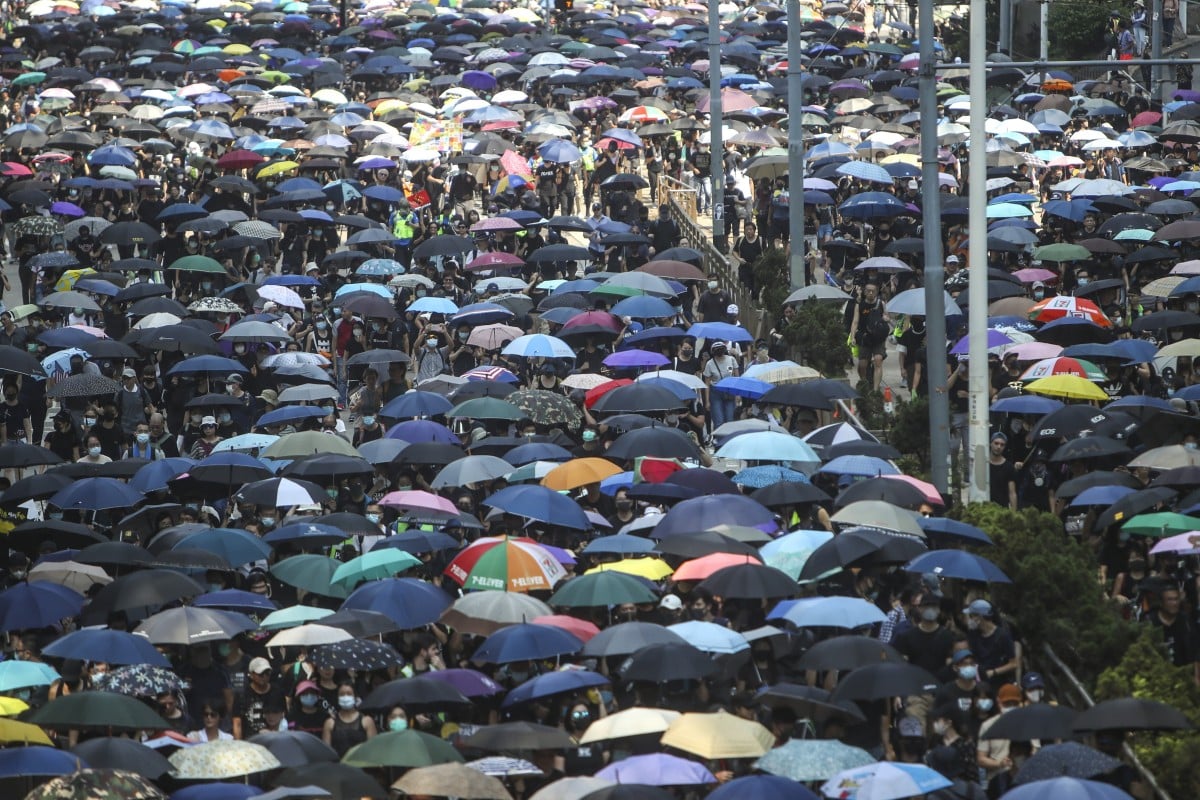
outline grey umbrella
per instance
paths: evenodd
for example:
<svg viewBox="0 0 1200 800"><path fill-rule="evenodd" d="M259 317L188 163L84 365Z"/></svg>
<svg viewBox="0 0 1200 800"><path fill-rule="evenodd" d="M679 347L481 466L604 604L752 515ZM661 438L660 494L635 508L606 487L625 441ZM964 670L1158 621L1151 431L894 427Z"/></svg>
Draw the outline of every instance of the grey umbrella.
<svg viewBox="0 0 1200 800"><path fill-rule="evenodd" d="M88 311L99 311L100 307L91 297L81 292L71 291L59 291L46 296L42 301L43 306L62 308L81 308Z"/></svg>
<svg viewBox="0 0 1200 800"><path fill-rule="evenodd" d="M630 655L647 646L657 644L685 644L683 637L661 625L641 622L626 622L607 628L587 642L582 651L585 656L597 657Z"/></svg>
<svg viewBox="0 0 1200 800"><path fill-rule="evenodd" d="M1075 742L1043 746L1036 754L1029 758L1017 773L1016 783L1021 784L1061 777L1090 778L1108 773L1120 766L1122 762L1095 749Z"/></svg>
<svg viewBox="0 0 1200 800"><path fill-rule="evenodd" d="M287 342L293 339L287 332L273 324L254 320L237 323L232 326L218 338L223 341L268 343L273 342Z"/></svg>
<svg viewBox="0 0 1200 800"><path fill-rule="evenodd" d="M311 734L300 731L282 731L280 732L264 732L250 738L249 741L267 748L280 762L284 767L301 766L309 763L336 762L338 758L336 752L319 738Z"/></svg>
<svg viewBox="0 0 1200 800"><path fill-rule="evenodd" d="M463 486L467 484L478 483L494 480L510 473L513 469L512 465L500 458L489 455L472 455L457 460L445 466L437 475L431 484L434 489Z"/></svg>
<svg viewBox="0 0 1200 800"><path fill-rule="evenodd" d="M279 396L279 401L283 403L300 402L315 402L328 399L336 400L338 396L337 390L330 386L314 384L305 384L285 389Z"/></svg>
<svg viewBox="0 0 1200 800"><path fill-rule="evenodd" d="M154 644L167 644L188 645L216 641L227 641L242 632L256 628L257 624L243 614L207 608L181 607L160 612L144 620L136 629L136 633L143 634Z"/></svg>
<svg viewBox="0 0 1200 800"><path fill-rule="evenodd" d="M112 395L121 390L121 384L103 375L86 374L70 375L59 380L46 393L50 398L88 397L98 395Z"/></svg>

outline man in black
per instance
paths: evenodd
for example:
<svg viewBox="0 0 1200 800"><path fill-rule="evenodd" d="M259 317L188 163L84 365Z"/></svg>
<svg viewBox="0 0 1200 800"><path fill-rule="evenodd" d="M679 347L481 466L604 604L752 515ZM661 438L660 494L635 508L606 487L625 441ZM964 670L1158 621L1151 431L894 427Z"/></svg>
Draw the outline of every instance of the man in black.
<svg viewBox="0 0 1200 800"><path fill-rule="evenodd" d="M1006 459L1007 435L998 431L991 435L989 452L990 494L991 502L1014 511L1017 510L1016 472L1012 464Z"/></svg>
<svg viewBox="0 0 1200 800"><path fill-rule="evenodd" d="M1146 623L1161 630L1167 653L1175 666L1180 667L1192 665L1200 675L1200 665L1196 657L1197 643L1195 630L1181 609L1181 593L1177 587L1169 584L1159 592L1160 602L1159 608L1144 618Z"/></svg>
<svg viewBox="0 0 1200 800"><path fill-rule="evenodd" d="M722 322L726 320L727 307L732 303L732 297L726 292L721 290L717 281L708 281L708 290L702 294L697 303L697 310L703 322Z"/></svg>
<svg viewBox="0 0 1200 800"><path fill-rule="evenodd" d="M547 218L554 216L558 203L558 182L560 167L556 162L543 161L537 168L536 173L538 198L541 208L540 213Z"/></svg>
<svg viewBox="0 0 1200 800"><path fill-rule="evenodd" d="M678 224L671 218L668 205L659 205L657 220L651 228L650 233L655 253L660 253L676 246L680 240L681 234Z"/></svg>
<svg viewBox="0 0 1200 800"><path fill-rule="evenodd" d="M950 659L955 641L955 635L941 623L941 598L936 594L926 591L917 602L915 624L901 631L893 641L893 645L911 663L937 675L942 673Z"/></svg>
<svg viewBox="0 0 1200 800"><path fill-rule="evenodd" d="M706 143L699 141L688 159L687 168L697 192L697 212L703 214L707 212L712 201L710 182L711 177L712 155Z"/></svg>
<svg viewBox="0 0 1200 800"><path fill-rule="evenodd" d="M4 424L3 432L4 436L3 440L6 444L12 442L33 443L31 417L29 409L18 400L18 388L15 383L8 382L4 386L4 400L0 407L0 417Z"/></svg>
<svg viewBox="0 0 1200 800"><path fill-rule="evenodd" d="M247 739L263 731L266 726L264 710L268 702L286 705L286 693L272 681L272 667L265 658L257 657L250 661L248 671L248 680L244 692L236 699L232 713L233 725L232 732L235 739Z"/></svg>
<svg viewBox="0 0 1200 800"><path fill-rule="evenodd" d="M765 250L764 241L759 238L756 225L752 222L747 221L745 228L745 235L735 241L733 250L740 260L739 268L739 279L749 290L753 295L756 291L753 268L754 264L762 255ZM736 230L731 229L731 233L736 237Z"/></svg>
<svg viewBox="0 0 1200 800"><path fill-rule="evenodd" d="M450 198L453 213L466 217L472 206L478 187L478 182L473 173L466 169L460 169L451 179L449 189Z"/></svg>

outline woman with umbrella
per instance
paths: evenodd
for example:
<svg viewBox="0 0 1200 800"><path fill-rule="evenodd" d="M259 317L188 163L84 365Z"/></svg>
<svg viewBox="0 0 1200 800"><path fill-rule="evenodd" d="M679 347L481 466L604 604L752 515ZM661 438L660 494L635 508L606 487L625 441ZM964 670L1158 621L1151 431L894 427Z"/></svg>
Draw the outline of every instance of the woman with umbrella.
<svg viewBox="0 0 1200 800"><path fill-rule="evenodd" d="M322 735L323 741L337 752L340 758L353 747L375 737L378 733L374 720L370 717L358 710L358 700L354 686L350 683L343 683L338 687L337 702L337 710L330 719L325 722Z"/></svg>

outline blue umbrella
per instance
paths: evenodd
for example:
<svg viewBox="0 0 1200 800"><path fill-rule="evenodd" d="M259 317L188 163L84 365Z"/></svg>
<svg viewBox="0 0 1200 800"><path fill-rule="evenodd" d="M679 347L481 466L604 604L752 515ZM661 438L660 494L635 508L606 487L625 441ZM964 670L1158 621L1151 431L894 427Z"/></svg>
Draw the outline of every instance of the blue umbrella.
<svg viewBox="0 0 1200 800"><path fill-rule="evenodd" d="M843 217L854 219L869 219L895 216L908 210L906 205L895 196L884 192L864 192L850 198L840 206L838 210Z"/></svg>
<svg viewBox="0 0 1200 800"><path fill-rule="evenodd" d="M577 692L591 688L610 684L609 677L591 671L570 669L546 673L523 683L508 693L502 703L504 708L546 697L569 692Z"/></svg>
<svg viewBox="0 0 1200 800"><path fill-rule="evenodd" d="M539 147L539 153L545 161L557 163L567 163L582 160L582 154L578 147L571 143L560 138L555 138L547 141Z"/></svg>
<svg viewBox="0 0 1200 800"><path fill-rule="evenodd" d="M696 390L678 381L667 378L657 377L640 377L636 383L643 386L656 386L665 389L680 400L689 401L695 400L697 396Z"/></svg>
<svg viewBox="0 0 1200 800"><path fill-rule="evenodd" d="M556 337L540 334L532 334L519 337L511 342L503 348L502 354L523 357L567 358L573 361L575 357L575 353L569 345Z"/></svg>
<svg viewBox="0 0 1200 800"><path fill-rule="evenodd" d="M734 396L756 400L760 398L775 385L769 383L739 376L732 376L721 379L712 387L717 391Z"/></svg>
<svg viewBox="0 0 1200 800"><path fill-rule="evenodd" d="M451 598L439 588L427 582L411 578L392 578L365 583L350 594L342 604L341 609L353 609L378 612L384 614L402 629L416 629L430 624L438 619L451 602Z"/></svg>
<svg viewBox="0 0 1200 800"><path fill-rule="evenodd" d="M123 665L143 664L167 668L171 666L169 660L163 655L144 637L125 632L106 629L83 629L65 635L54 640L43 649L43 654L49 657Z"/></svg>
<svg viewBox="0 0 1200 800"><path fill-rule="evenodd" d="M717 457L753 461L788 462L795 464L819 464L821 460L809 445L797 437L781 432L768 430L744 433L725 442L716 453Z"/></svg>
<svg viewBox="0 0 1200 800"><path fill-rule="evenodd" d="M78 328L65 327L45 331L37 336L38 340L52 347L64 348L69 347L85 348L90 344L95 344L98 338Z"/></svg>
<svg viewBox="0 0 1200 800"><path fill-rule="evenodd" d="M887 617L873 604L860 598L833 596L793 600L784 600L777 604L767 615L767 620L783 619L798 627L830 627L852 629L883 622Z"/></svg>
<svg viewBox="0 0 1200 800"><path fill-rule="evenodd" d="M734 476L732 480L736 484L753 488L764 488L780 482L810 483L809 478L804 473L774 464L746 468L742 470Z"/></svg>
<svg viewBox="0 0 1200 800"><path fill-rule="evenodd" d="M915 558L905 567L906 571L918 573L933 573L944 578L953 578L990 583L1011 583L1011 579L993 563L986 558L961 550L931 550Z"/></svg>
<svg viewBox="0 0 1200 800"><path fill-rule="evenodd" d="M473 326L504 322L512 319L514 315L512 311L499 304L491 302L478 302L461 307L455 315L449 321L449 325L460 325L464 324Z"/></svg>
<svg viewBox="0 0 1200 800"><path fill-rule="evenodd" d="M989 536L982 530L973 525L953 519L942 517L920 517L918 521L921 528L928 534L932 534L934 539L938 536L964 540L971 542L992 545L993 543Z"/></svg>
<svg viewBox="0 0 1200 800"><path fill-rule="evenodd" d="M769 526L770 530L776 530L776 525L773 513L751 498L737 495L724 494L717 496L703 496L682 501L665 514L654 528L653 535L657 540L677 535L686 535L697 531L708 530L720 525L743 526Z"/></svg>
<svg viewBox="0 0 1200 800"><path fill-rule="evenodd" d="M431 553L443 550L457 550L461 544L457 540L440 531L429 531L413 529L386 538L377 542L371 549L390 548L400 549L413 554Z"/></svg>
<svg viewBox="0 0 1200 800"><path fill-rule="evenodd" d="M348 538L346 534L333 526L308 522L296 522L278 528L263 536L263 541L272 545L287 543L295 544L301 547L323 547L339 544Z"/></svg>
<svg viewBox="0 0 1200 800"><path fill-rule="evenodd" d="M67 775L89 766L77 755L46 746L34 745L0 750L0 778Z"/></svg>
<svg viewBox="0 0 1200 800"><path fill-rule="evenodd" d="M999 399L990 406L991 413L1001 413L1024 414L1043 416L1064 407L1061 401L1035 395L1019 395Z"/></svg>
<svg viewBox="0 0 1200 800"><path fill-rule="evenodd" d="M456 445L461 445L461 440L445 426L428 420L415 419L399 423L388 430L387 438L400 440L411 443L436 443Z"/></svg>
<svg viewBox="0 0 1200 800"><path fill-rule="evenodd" d="M265 449L281 437L275 435L256 433L247 433L222 440L213 448L213 453L237 451L249 451ZM272 472L276 469L268 459L260 459Z"/></svg>
<svg viewBox="0 0 1200 800"><path fill-rule="evenodd" d="M1005 800L1133 800L1128 793L1112 785L1100 782L1069 777L1060 777L1025 784L1015 787L1004 794Z"/></svg>
<svg viewBox="0 0 1200 800"><path fill-rule="evenodd" d="M245 483L270 477L271 472L262 461L245 454L233 452L220 452L209 456L196 464L189 472L190 476L199 480L226 484Z"/></svg>
<svg viewBox="0 0 1200 800"><path fill-rule="evenodd" d="M66 618L78 615L85 601L81 594L56 584L40 581L33 583L20 583L0 593L0 631L7 631L49 627Z"/></svg>
<svg viewBox="0 0 1200 800"><path fill-rule="evenodd" d="M271 612L277 609L277 605L265 596L243 590L227 589L207 593L194 598L192 605L197 607L242 610L246 612L259 611Z"/></svg>
<svg viewBox="0 0 1200 800"><path fill-rule="evenodd" d="M459 310L459 306L447 298L427 295L410 303L406 310L416 313L421 313L425 312L434 313L438 313L449 316L456 314Z"/></svg>
<svg viewBox="0 0 1200 800"><path fill-rule="evenodd" d="M789 533L763 545L759 548L759 552L765 557L786 553L810 553L818 547L833 538L833 534L826 531L808 530L802 529Z"/></svg>
<svg viewBox="0 0 1200 800"><path fill-rule="evenodd" d="M306 419L327 416L322 407L306 405L298 405L296 406L285 406L263 414L255 423L255 427L263 427L288 423Z"/></svg>
<svg viewBox="0 0 1200 800"><path fill-rule="evenodd" d="M49 499L50 504L64 510L98 510L134 507L144 499L143 494L122 481L112 478L95 477L81 479L65 487Z"/></svg>
<svg viewBox="0 0 1200 800"><path fill-rule="evenodd" d="M19 689L37 686L47 686L60 678L59 673L52 669L49 665L38 662L9 660L0 663L0 692L9 692Z"/></svg>
<svg viewBox="0 0 1200 800"><path fill-rule="evenodd" d="M708 653L731 654L747 650L751 647L744 635L715 623L693 620L684 622L668 626L668 630L677 634L694 647Z"/></svg>
<svg viewBox="0 0 1200 800"><path fill-rule="evenodd" d="M431 392L415 390L410 391L391 400L378 412L378 416L393 419L410 419L443 415L454 406L445 396ZM414 441L406 438L405 441Z"/></svg>
<svg viewBox="0 0 1200 800"><path fill-rule="evenodd" d="M247 372L247 368L237 360L225 357L213 355L200 355L186 358L167 371L167 375L171 375L214 372L223 374Z"/></svg>
<svg viewBox="0 0 1200 800"><path fill-rule="evenodd" d="M213 528L190 535L176 543L171 549L197 549L218 555L235 567L266 559L271 554L271 547L261 538L242 529Z"/></svg>
<svg viewBox="0 0 1200 800"><path fill-rule="evenodd" d="M758 800L818 800L818 796L798 781L774 775L750 775L733 780L721 785L709 794L707 800L742 800L747 797L752 797Z"/></svg>
<svg viewBox="0 0 1200 800"><path fill-rule="evenodd" d="M673 317L677 309L664 299L647 295L623 298L611 308L611 313L617 316L627 316L637 319L652 319Z"/></svg>
<svg viewBox="0 0 1200 800"><path fill-rule="evenodd" d="M632 131L622 128L611 128L601 133L601 138L609 138L632 145L636 147L643 147L643 142L641 138Z"/></svg>
<svg viewBox="0 0 1200 800"><path fill-rule="evenodd" d="M512 515L572 529L585 530L591 528L591 524L584 512L573 499L540 485L508 486L485 499L483 505L500 510Z"/></svg>
<svg viewBox="0 0 1200 800"><path fill-rule="evenodd" d="M367 187L362 191L363 195L368 198L384 203L397 203L405 199L404 193L398 189L393 187L378 185Z"/></svg>
<svg viewBox="0 0 1200 800"><path fill-rule="evenodd" d="M593 539L585 546L581 553L589 555L606 554L619 555L648 553L653 551L655 547L654 542L643 537L627 534L617 534Z"/></svg>
<svg viewBox="0 0 1200 800"><path fill-rule="evenodd" d="M523 623L505 627L489 636L473 654L471 660L480 663L494 663L499 664L547 659L578 652L584 645L577 637L560 628L529 623Z"/></svg>
<svg viewBox="0 0 1200 800"><path fill-rule="evenodd" d="M688 328L686 336L690 337L710 339L731 342L752 342L755 338L747 329L733 324L718 322L703 322L694 324Z"/></svg>
<svg viewBox="0 0 1200 800"><path fill-rule="evenodd" d="M168 481L172 480L187 471L197 463L193 459L181 457L173 457L150 462L141 467L129 481L129 485L138 492L147 493L167 488Z"/></svg>
<svg viewBox="0 0 1200 800"><path fill-rule="evenodd" d="M1120 485L1102 485L1087 488L1068 503L1068 507L1109 506L1116 502L1123 497L1136 491L1131 487Z"/></svg>

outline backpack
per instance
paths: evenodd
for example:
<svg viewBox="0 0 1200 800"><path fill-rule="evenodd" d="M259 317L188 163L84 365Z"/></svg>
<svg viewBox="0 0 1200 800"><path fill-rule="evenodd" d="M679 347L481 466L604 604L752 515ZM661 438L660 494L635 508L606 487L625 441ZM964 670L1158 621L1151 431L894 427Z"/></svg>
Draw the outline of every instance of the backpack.
<svg viewBox="0 0 1200 800"><path fill-rule="evenodd" d="M881 305L877 305L869 311L861 327L861 332L862 343L868 346L877 346L885 341L889 333L889 325L884 319Z"/></svg>

